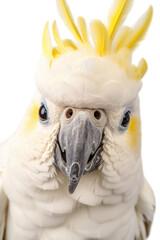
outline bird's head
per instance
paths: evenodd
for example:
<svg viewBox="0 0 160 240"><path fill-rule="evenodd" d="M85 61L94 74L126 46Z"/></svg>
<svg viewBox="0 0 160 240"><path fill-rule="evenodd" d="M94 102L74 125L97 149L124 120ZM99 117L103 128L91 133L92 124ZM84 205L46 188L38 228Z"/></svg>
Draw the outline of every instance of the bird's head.
<svg viewBox="0 0 160 240"><path fill-rule="evenodd" d="M138 66L132 65L132 51L135 47L146 31L152 18L152 7L148 10L134 28L124 27L120 28L123 22L120 15L116 17L117 8L112 13L108 21L108 26L106 26L100 21L96 20L92 22L91 28L94 46L90 43L85 22L82 17L78 18L78 28L75 23L65 0L58 0L58 6L64 21L74 35L77 40L77 43L67 40L61 40L55 21L52 27L54 38L58 45L53 49L50 37L48 23L46 24L43 35L43 52L36 77L36 82L40 96L38 102L35 106L39 121L38 126L39 132L43 131L44 135L44 141L48 141L49 133L55 124L59 123L54 146L52 144L53 140L51 139L50 148L54 147L53 152L54 157L53 162L62 173L68 176L68 184L70 194L74 192L82 176L102 167L105 155L118 166L119 159L124 160L135 158L135 155L140 153L140 120L138 94L141 87L141 79L147 70L147 64L144 59L140 60ZM126 3L125 10L129 7L131 1L121 1ZM123 11L119 8L119 12L123 15Z"/></svg>

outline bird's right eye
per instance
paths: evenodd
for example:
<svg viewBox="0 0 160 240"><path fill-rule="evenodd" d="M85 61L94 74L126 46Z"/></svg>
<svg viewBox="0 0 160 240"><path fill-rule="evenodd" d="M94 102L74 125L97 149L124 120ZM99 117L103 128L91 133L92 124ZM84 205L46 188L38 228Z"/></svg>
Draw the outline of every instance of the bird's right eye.
<svg viewBox="0 0 160 240"><path fill-rule="evenodd" d="M73 109L69 108L71 109L67 109L65 113L66 118L69 119L72 117L73 113Z"/></svg>
<svg viewBox="0 0 160 240"><path fill-rule="evenodd" d="M48 109L46 105L47 104L42 103L40 108L39 109L39 118L40 122L44 124L48 123L49 119L48 114Z"/></svg>
<svg viewBox="0 0 160 240"><path fill-rule="evenodd" d="M94 112L94 116L96 120L100 120L101 118L101 112L97 110Z"/></svg>

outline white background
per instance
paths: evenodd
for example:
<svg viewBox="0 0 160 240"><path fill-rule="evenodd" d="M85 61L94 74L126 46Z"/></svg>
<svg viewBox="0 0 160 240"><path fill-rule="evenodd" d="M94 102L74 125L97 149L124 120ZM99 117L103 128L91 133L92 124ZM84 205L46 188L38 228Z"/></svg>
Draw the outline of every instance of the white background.
<svg viewBox="0 0 160 240"><path fill-rule="evenodd" d="M49 20L51 25L54 19L58 19L58 25L61 29L61 36L66 37L71 37L59 18L57 13L56 4L56 0L0 0L0 142L9 137L16 129L22 118L36 88L34 81L35 72L37 68L39 57L41 53L41 44L42 34L45 23ZM137 19L147 8L151 3L154 8L154 16L151 27L145 40L136 51L133 60L136 64L141 57L145 57L149 65L149 70L143 81L143 88L140 95L141 101L142 131L143 135L142 142L142 155L145 175L154 189L157 205L156 213L151 235L149 239L154 240L160 239L160 59L160 0L135 0L135 4L126 22L132 26ZM98 18L105 22L109 7L111 4L112 0L67 0L75 17L82 15L86 18L88 23L94 18Z"/></svg>

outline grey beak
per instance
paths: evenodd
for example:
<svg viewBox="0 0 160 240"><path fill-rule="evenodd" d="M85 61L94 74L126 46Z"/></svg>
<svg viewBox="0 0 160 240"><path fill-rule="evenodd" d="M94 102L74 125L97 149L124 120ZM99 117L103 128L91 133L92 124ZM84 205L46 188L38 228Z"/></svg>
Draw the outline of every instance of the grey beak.
<svg viewBox="0 0 160 240"><path fill-rule="evenodd" d="M101 150L102 133L93 123L87 112L81 111L76 116L70 123L66 125L61 127L58 138L59 145L56 149L56 164L62 172L66 174L68 177L69 192L72 194L75 190L79 182L82 175L92 171L98 167L99 163L99 158L98 156ZM61 150L61 156L59 155Z"/></svg>

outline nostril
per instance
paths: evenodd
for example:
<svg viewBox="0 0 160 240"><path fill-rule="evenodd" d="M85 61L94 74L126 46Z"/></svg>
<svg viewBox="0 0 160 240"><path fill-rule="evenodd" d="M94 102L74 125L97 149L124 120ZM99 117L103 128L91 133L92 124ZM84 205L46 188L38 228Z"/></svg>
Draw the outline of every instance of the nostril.
<svg viewBox="0 0 160 240"><path fill-rule="evenodd" d="M75 175L74 177L73 175L72 180L73 183L77 183L78 179Z"/></svg>
<svg viewBox="0 0 160 240"><path fill-rule="evenodd" d="M74 179L77 181L79 177L79 174L80 168L78 163L74 163L71 167L71 172L70 173L72 177L72 181Z"/></svg>

